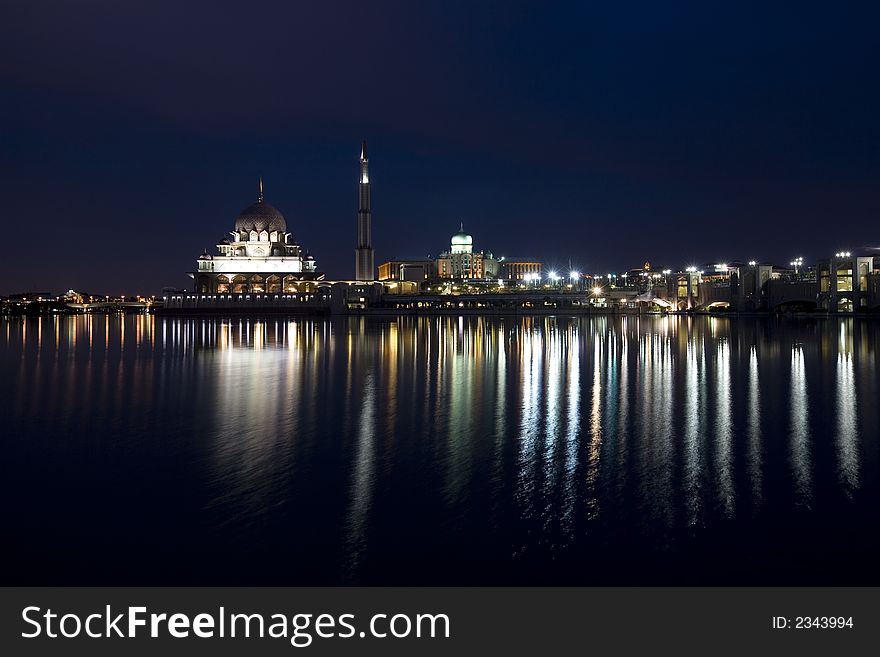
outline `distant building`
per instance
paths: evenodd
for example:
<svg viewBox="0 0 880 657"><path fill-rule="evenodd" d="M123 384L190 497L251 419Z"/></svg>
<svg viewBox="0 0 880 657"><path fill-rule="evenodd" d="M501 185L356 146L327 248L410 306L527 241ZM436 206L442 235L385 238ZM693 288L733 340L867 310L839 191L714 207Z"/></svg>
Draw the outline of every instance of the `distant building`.
<svg viewBox="0 0 880 657"><path fill-rule="evenodd" d="M767 286L772 277L773 266L752 261L748 263L739 262L719 264L706 264L699 270L695 267L689 267L685 271L661 273L667 282L667 298L674 307L679 310L720 307L740 311L753 311L768 308L768 291Z"/></svg>
<svg viewBox="0 0 880 657"><path fill-rule="evenodd" d="M21 292L7 295L5 298L9 300L26 302L53 299L55 296L51 291L30 291L28 292Z"/></svg>
<svg viewBox="0 0 880 657"><path fill-rule="evenodd" d="M630 269L619 276L611 274L612 280L615 286L653 294L655 286L661 290L668 285L667 275L671 273L671 270L664 270L655 268L648 260L641 267Z"/></svg>
<svg viewBox="0 0 880 657"><path fill-rule="evenodd" d="M324 274L317 272L315 259L304 251L289 232L285 218L279 210L264 201L262 180L260 180L260 192L257 202L242 210L236 218L233 231L229 233L231 239L223 239L217 246L217 255L211 255L205 251L197 260L197 271L188 273L194 280L194 291L201 294L248 293L271 293L294 292L315 286L309 282L323 279Z"/></svg>
<svg viewBox="0 0 880 657"><path fill-rule="evenodd" d="M378 281L409 281L419 283L436 277L434 260L427 258L394 258L379 265L378 270Z"/></svg>
<svg viewBox="0 0 880 657"><path fill-rule="evenodd" d="M873 268L873 256L854 256L849 252L841 252L831 258L819 261L817 266L818 288L818 308L834 312L850 312L867 309L871 302L870 298Z"/></svg>
<svg viewBox="0 0 880 657"><path fill-rule="evenodd" d="M630 284L636 284L641 279L646 279L651 278L653 274L659 274L662 272L654 268L650 262L646 261L641 267L626 271L621 277L625 277Z"/></svg>
<svg viewBox="0 0 880 657"><path fill-rule="evenodd" d="M875 268L873 272L869 274L867 279L868 285L868 305L870 309L876 310L880 310L880 258L875 258Z"/></svg>
<svg viewBox="0 0 880 657"><path fill-rule="evenodd" d="M497 259L500 266L500 277L507 280L518 281L528 280L533 277L541 278L542 272L542 263L538 260L534 258L520 257L508 257L504 256Z"/></svg>
<svg viewBox="0 0 880 657"><path fill-rule="evenodd" d="M490 252L473 251L473 237L464 231L462 225L459 232L455 233L452 237L449 251L440 254L436 262L436 274L437 278L454 279L475 279L498 278L500 271L499 263Z"/></svg>
<svg viewBox="0 0 880 657"><path fill-rule="evenodd" d="M684 271L675 272L667 277L667 300L673 305L674 309L681 311L692 309L702 304L700 292L701 274L695 267L689 267Z"/></svg>
<svg viewBox="0 0 880 657"><path fill-rule="evenodd" d="M746 264L737 263L732 278L731 300L734 308L739 311L751 311L767 309L768 300L768 284L773 276L773 266L752 261Z"/></svg>

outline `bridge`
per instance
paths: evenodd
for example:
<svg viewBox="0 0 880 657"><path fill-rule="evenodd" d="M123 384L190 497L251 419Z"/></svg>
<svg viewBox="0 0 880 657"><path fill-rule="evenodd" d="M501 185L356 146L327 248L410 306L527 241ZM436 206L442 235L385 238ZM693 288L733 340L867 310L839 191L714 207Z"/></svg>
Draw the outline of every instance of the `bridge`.
<svg viewBox="0 0 880 657"><path fill-rule="evenodd" d="M109 300L89 303L65 303L65 308L79 312L110 311L143 311L162 306L162 302Z"/></svg>
<svg viewBox="0 0 880 657"><path fill-rule="evenodd" d="M787 306L801 306L810 309L815 309L817 305L818 283L813 280L788 281L783 280L769 280L766 286L767 309L771 311L781 309Z"/></svg>

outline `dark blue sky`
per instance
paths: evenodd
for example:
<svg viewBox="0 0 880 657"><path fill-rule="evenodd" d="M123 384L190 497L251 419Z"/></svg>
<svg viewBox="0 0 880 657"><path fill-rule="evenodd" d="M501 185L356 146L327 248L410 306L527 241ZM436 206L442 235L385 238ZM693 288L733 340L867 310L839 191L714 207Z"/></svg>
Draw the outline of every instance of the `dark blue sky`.
<svg viewBox="0 0 880 657"><path fill-rule="evenodd" d="M462 220L479 247L499 254L536 255L549 264L607 273L648 261L675 267L697 262L755 258L785 262L799 254L811 260L842 248L855 250L880 244L880 110L878 12L867 3L629 2L359 2L88 0L57 2L30 0L0 9L0 190L7 238L0 291L80 289L114 292L155 291L165 285L184 286L197 254L226 235L238 211L256 199L258 175L265 178L267 200L284 212L290 229L330 277L348 277L353 270L359 142L365 136L370 144L376 256L438 254Z"/></svg>

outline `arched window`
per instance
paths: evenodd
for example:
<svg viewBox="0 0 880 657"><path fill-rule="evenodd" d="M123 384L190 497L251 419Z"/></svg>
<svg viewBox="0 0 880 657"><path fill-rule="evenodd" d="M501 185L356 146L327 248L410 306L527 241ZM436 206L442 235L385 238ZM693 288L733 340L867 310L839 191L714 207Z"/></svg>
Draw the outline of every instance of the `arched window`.
<svg viewBox="0 0 880 657"><path fill-rule="evenodd" d="M261 275L255 275L251 277L250 287L250 291L256 293L261 293L265 291L265 278Z"/></svg>
<svg viewBox="0 0 880 657"><path fill-rule="evenodd" d="M264 242L268 242L269 240L269 236L267 231L264 230L260 232L259 237L259 241Z"/></svg>
<svg viewBox="0 0 880 657"><path fill-rule="evenodd" d="M253 230L250 231L249 240L252 241L256 241L258 240L258 236L257 231Z"/></svg>
<svg viewBox="0 0 880 657"><path fill-rule="evenodd" d="M284 279L284 293L297 293L297 279L293 276L286 276Z"/></svg>
<svg viewBox="0 0 880 657"><path fill-rule="evenodd" d="M224 275L219 275L216 280L216 293L229 293L230 282L228 277Z"/></svg>
<svg viewBox="0 0 880 657"><path fill-rule="evenodd" d="M242 275L236 275L233 279L233 293L239 294L247 292L247 278Z"/></svg>
<svg viewBox="0 0 880 657"><path fill-rule="evenodd" d="M281 278L276 275L270 275L266 280L266 291L269 293L280 293L282 290L282 285Z"/></svg>
<svg viewBox="0 0 880 657"><path fill-rule="evenodd" d="M278 235L277 231L272 231L270 235L270 241L275 242L279 241L278 240Z"/></svg>

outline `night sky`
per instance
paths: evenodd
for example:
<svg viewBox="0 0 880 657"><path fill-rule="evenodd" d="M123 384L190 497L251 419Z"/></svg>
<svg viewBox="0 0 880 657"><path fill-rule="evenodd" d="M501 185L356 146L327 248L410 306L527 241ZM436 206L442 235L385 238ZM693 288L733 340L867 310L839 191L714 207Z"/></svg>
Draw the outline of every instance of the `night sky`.
<svg viewBox="0 0 880 657"><path fill-rule="evenodd" d="M353 275L359 140L369 139L376 263L391 256L437 255L462 221L479 248L506 255L534 255L560 268L614 273L649 261L668 267L751 258L784 263L801 254L809 261L841 249L862 250L880 244L880 44L876 3L658 2L360 2L89 0L70 2L21 1L0 8L0 185L5 233L0 292L75 289L111 293L158 292L162 286L187 286L197 255L227 235L238 212L256 199L258 176L265 179L266 199L284 213L293 236L313 254L330 279Z"/></svg>

